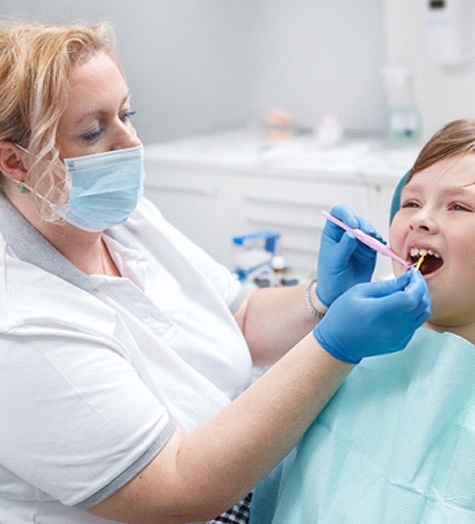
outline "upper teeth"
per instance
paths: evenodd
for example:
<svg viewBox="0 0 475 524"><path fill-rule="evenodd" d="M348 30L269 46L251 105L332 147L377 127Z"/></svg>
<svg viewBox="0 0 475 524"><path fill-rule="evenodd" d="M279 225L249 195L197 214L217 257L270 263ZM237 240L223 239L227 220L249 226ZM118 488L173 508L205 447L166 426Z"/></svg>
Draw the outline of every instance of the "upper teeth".
<svg viewBox="0 0 475 524"><path fill-rule="evenodd" d="M410 253L411 257L419 257L423 255L425 256L428 255L433 256L437 258L441 258L439 254L429 249L430 250L415 248L411 248Z"/></svg>

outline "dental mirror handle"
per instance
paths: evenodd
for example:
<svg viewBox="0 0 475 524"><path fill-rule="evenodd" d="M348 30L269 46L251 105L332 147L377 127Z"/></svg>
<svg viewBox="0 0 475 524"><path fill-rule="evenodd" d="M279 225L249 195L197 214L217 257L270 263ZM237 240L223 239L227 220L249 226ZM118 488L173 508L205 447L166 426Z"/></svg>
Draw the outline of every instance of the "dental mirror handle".
<svg viewBox="0 0 475 524"><path fill-rule="evenodd" d="M407 269L413 265L412 264L404 260L386 245L375 238L362 231L361 229L353 228L349 226L326 211L322 210L322 215L326 218L345 230L353 233L356 238L369 247L380 253L393 259L404 265Z"/></svg>

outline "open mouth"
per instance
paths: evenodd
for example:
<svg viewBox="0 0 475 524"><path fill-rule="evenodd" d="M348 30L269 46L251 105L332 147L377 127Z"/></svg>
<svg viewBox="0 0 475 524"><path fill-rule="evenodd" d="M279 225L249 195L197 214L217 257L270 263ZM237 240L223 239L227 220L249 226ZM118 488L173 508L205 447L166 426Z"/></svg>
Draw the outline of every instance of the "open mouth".
<svg viewBox="0 0 475 524"><path fill-rule="evenodd" d="M415 265L423 254L425 256L421 266L420 265L420 270L423 275L427 275L436 271L441 268L444 262L440 254L429 249L429 250L421 248L411 248L409 255L409 261Z"/></svg>

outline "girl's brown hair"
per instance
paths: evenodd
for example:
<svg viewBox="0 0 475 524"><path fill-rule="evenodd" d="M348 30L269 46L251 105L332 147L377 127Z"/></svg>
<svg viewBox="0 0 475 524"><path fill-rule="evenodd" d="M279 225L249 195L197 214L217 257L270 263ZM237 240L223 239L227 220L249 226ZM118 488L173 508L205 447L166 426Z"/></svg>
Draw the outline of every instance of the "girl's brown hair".
<svg viewBox="0 0 475 524"><path fill-rule="evenodd" d="M409 175L408 182L414 174L427 168L439 161L446 158L473 153L475 153L475 119L459 119L451 122L435 133L423 148L419 154Z"/></svg>

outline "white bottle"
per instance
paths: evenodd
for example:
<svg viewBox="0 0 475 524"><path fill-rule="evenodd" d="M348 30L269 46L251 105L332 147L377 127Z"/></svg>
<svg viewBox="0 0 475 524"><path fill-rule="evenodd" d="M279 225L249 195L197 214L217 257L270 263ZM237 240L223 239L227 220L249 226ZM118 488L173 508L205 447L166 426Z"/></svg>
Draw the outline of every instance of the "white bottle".
<svg viewBox="0 0 475 524"><path fill-rule="evenodd" d="M475 12L473 0L424 0L423 5L424 12L425 40L427 55L430 61L445 67L459 66L467 64L471 61L474 49L473 40L473 34L475 25L474 16Z"/></svg>

